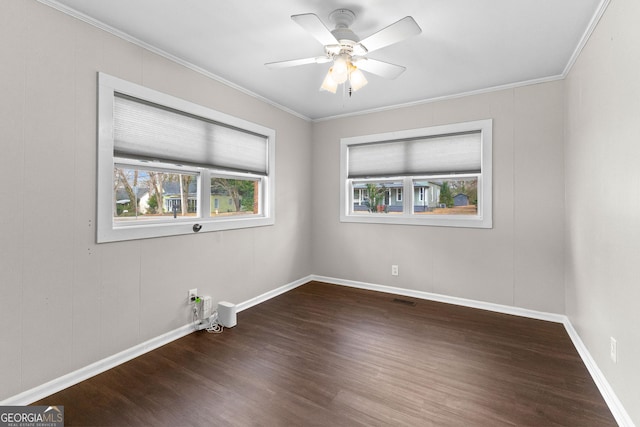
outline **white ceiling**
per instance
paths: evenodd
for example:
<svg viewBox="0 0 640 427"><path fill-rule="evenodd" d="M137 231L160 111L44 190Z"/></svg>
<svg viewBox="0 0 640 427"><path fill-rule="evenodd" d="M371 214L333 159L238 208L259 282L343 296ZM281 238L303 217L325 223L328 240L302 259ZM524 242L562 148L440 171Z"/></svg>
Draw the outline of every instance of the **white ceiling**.
<svg viewBox="0 0 640 427"><path fill-rule="evenodd" d="M507 86L562 77L572 62L600 11L603 0L280 0L267 2L259 0L40 0L45 3L115 32L163 54L190 64L224 81L306 118L321 119ZM318 90L330 64L314 64L285 69L268 69L263 65L268 62L319 56L324 53L322 45L289 17L295 14L314 13L332 30L328 14L339 7L354 11L357 17L351 28L361 39L408 15L412 16L422 29L422 34L371 53L369 57L408 67L395 81L368 74L369 84L349 98L339 87L337 95Z"/></svg>

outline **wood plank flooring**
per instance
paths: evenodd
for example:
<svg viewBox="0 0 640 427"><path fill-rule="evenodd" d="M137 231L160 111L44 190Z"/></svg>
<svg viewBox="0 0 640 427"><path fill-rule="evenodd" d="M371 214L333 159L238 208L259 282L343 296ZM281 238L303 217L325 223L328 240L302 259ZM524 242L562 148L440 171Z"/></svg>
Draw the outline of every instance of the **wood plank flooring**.
<svg viewBox="0 0 640 427"><path fill-rule="evenodd" d="M33 404L42 405L64 405L66 426L573 426L612 426L617 425L562 325L452 305L315 282L311 282L238 314L238 326L219 335L199 331Z"/></svg>

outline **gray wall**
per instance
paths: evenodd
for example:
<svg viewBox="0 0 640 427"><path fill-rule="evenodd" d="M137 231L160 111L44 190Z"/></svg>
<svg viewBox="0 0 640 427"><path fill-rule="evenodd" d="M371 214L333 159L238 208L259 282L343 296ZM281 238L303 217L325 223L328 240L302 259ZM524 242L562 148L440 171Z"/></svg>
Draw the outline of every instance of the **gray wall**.
<svg viewBox="0 0 640 427"><path fill-rule="evenodd" d="M636 424L640 425L640 271L640 29L640 3L636 0L613 0L566 80L566 136L565 140L566 186L566 305L569 318L601 370ZM618 362L614 365L609 356L609 340L612 335L618 341Z"/></svg>
<svg viewBox="0 0 640 427"><path fill-rule="evenodd" d="M196 287L217 301L241 302L310 274L310 210L311 124L114 36L31 0L4 0L0 2L0 198L4 202L0 215L0 400L60 376L186 324L190 313L185 303L188 289ZM276 163L276 226L251 229L95 245L96 130L96 83L98 70L277 130Z"/></svg>
<svg viewBox="0 0 640 427"><path fill-rule="evenodd" d="M429 292L556 313L564 313L563 224L564 207L563 168L563 82L557 81L394 110L315 123L313 131L313 270L315 274ZM480 229L339 223L339 138L467 121L493 118L493 229ZM399 277L391 276L391 264L399 264Z"/></svg>
<svg viewBox="0 0 640 427"><path fill-rule="evenodd" d="M194 287L218 300L241 302L312 273L320 275L437 293L557 313L566 313L635 422L640 424L640 406L636 404L640 379L640 311L634 305L640 298L639 236L637 191L640 120L639 4L631 0L613 0L567 80L516 88L394 110L310 124L197 73L31 0L0 1L0 195L3 205L0 217L0 400L13 395L184 325L189 319L184 302L187 289ZM277 135L277 219L274 227L95 245L96 83L98 70L276 129ZM339 223L339 139L345 137L486 118L494 118L494 226L492 230ZM619 361L615 366L608 358L609 336L618 339ZM400 276L390 276L391 263L400 265ZM615 200L625 200L624 209Z"/></svg>

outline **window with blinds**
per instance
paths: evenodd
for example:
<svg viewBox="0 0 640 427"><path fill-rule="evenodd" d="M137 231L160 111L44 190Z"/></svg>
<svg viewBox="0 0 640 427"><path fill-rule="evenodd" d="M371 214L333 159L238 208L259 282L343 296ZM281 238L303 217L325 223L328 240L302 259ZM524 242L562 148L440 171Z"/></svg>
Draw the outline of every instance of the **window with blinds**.
<svg viewBox="0 0 640 427"><path fill-rule="evenodd" d="M275 131L111 76L99 73L98 197L98 242L125 240L269 225L274 223L273 187L274 175Z"/></svg>
<svg viewBox="0 0 640 427"><path fill-rule="evenodd" d="M207 167L266 175L268 170L268 141L266 136L233 127L158 105L116 93L114 101L114 156L145 160L175 162L186 165Z"/></svg>
<svg viewBox="0 0 640 427"><path fill-rule="evenodd" d="M432 225L491 228L492 120L484 120L396 132L347 138L341 139L341 220L345 222L358 222Z"/></svg>

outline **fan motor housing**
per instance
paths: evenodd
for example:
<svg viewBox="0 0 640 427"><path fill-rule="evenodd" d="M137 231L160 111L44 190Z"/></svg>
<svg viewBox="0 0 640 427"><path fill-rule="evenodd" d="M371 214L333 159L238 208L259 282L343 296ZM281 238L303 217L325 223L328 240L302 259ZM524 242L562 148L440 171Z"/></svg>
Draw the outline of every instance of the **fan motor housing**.
<svg viewBox="0 0 640 427"><path fill-rule="evenodd" d="M354 32L348 28L337 28L331 31L331 32L338 41L342 44L350 44L352 45L356 43L361 39L357 36Z"/></svg>
<svg viewBox="0 0 640 427"><path fill-rule="evenodd" d="M349 27L354 21L356 16L355 13L347 9L337 9L329 14L329 20L335 25L335 29L331 31L334 36L341 44L352 45L358 42L360 39Z"/></svg>

